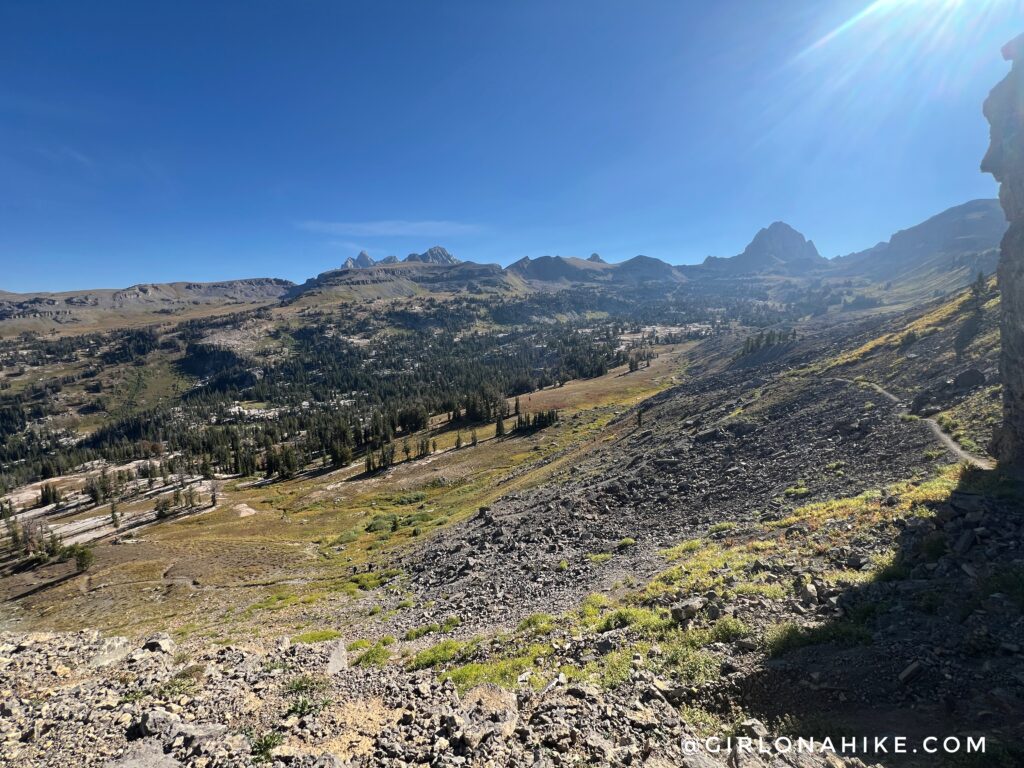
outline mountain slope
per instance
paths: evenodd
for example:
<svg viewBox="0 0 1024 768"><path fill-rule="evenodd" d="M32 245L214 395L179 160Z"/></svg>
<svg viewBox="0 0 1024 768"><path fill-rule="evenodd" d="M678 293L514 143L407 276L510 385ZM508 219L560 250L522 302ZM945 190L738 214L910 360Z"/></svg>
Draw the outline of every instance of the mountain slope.
<svg viewBox="0 0 1024 768"><path fill-rule="evenodd" d="M507 274L499 265L457 261L452 264L407 260L402 262L377 263L370 267L337 269L325 272L290 290L285 298L289 300L301 300L305 303L315 303L319 297L332 300L370 300L380 298L409 297L425 293L465 291L472 292L510 292L522 289L522 281L512 274Z"/></svg>
<svg viewBox="0 0 1024 768"><path fill-rule="evenodd" d="M24 330L49 331L59 328L82 332L96 328L156 321L160 315L198 316L223 307L275 303L295 285L291 281L274 278L253 278L209 283L185 282L140 284L121 289L101 289L61 292L16 293L0 292L0 325L5 333L16 333Z"/></svg>
<svg viewBox="0 0 1024 768"><path fill-rule="evenodd" d="M924 298L932 294L947 293L962 287L971 281L979 271L989 274L994 271L1000 241L1008 226L997 199L980 199L951 208L919 224L896 233L888 240L868 249L835 259L833 263L839 275L865 278L873 282L891 282L910 288L915 298Z"/></svg>
<svg viewBox="0 0 1024 768"><path fill-rule="evenodd" d="M569 257L555 256L544 256L534 259L527 256L512 264L505 270L528 280L546 282L560 282L581 283L605 280L611 265Z"/></svg>

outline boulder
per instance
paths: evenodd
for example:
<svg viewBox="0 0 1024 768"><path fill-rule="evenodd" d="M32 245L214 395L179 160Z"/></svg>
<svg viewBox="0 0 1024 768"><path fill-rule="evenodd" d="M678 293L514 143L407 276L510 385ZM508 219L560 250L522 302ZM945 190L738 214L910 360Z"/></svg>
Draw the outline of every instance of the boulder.
<svg viewBox="0 0 1024 768"><path fill-rule="evenodd" d="M707 602L703 597L692 597L675 604L670 609L672 620L678 623L684 623L694 618L705 606Z"/></svg>
<svg viewBox="0 0 1024 768"><path fill-rule="evenodd" d="M327 674L332 675L338 674L348 668L348 659L346 646L343 640L336 640L331 649L327 664Z"/></svg>
<svg viewBox="0 0 1024 768"><path fill-rule="evenodd" d="M985 374L976 368L969 368L956 376L953 382L954 388L959 391L966 392L984 386L986 382Z"/></svg>
<svg viewBox="0 0 1024 768"><path fill-rule="evenodd" d="M176 645L172 638L165 632L161 632L152 636L144 643L143 648L149 651L169 654L174 652Z"/></svg>
<svg viewBox="0 0 1024 768"><path fill-rule="evenodd" d="M102 667L116 662L126 657L132 650L132 646L129 640L124 637L116 636L106 638L101 642L99 650L93 656L89 663L90 667Z"/></svg>

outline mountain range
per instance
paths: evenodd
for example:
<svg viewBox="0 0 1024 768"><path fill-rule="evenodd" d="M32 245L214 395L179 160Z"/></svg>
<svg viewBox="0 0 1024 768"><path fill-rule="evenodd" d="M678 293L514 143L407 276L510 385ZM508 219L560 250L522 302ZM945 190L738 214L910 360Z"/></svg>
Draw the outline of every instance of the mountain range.
<svg viewBox="0 0 1024 768"><path fill-rule="evenodd" d="M775 286L833 283L865 294L874 306L918 300L958 290L982 273L990 274L997 264L999 243L1008 226L996 199L980 199L953 207L866 250L832 259L823 258L812 241L784 222L776 222L758 232L742 252L730 257L709 257L699 265L673 265L642 254L618 263L608 263L596 253L587 258L557 256L525 257L505 267L460 260L440 245L399 259L393 255L377 262L365 251L299 285L286 280L265 278L204 283L143 284L125 288L46 293L0 293L0 324L7 330L53 330L56 326L103 327L103 313L138 316L140 323L153 314L193 314L219 307L301 301L314 304L319 298L366 300L418 295L427 292L474 292L517 293L574 286L650 287L656 289L687 284L706 285L709 292L728 290L731 286L752 283L770 296Z"/></svg>
<svg viewBox="0 0 1024 768"><path fill-rule="evenodd" d="M741 253L728 257L709 256L699 265L671 265L656 258L640 255L619 263L609 264L596 253L586 259L560 256L525 257L509 265L504 271L528 281L546 283L595 283L664 281L675 282L713 278L750 276L821 277L861 278L869 282L891 282L903 276L920 276L924 273L960 272L966 267L972 279L978 271L993 272L999 245L1008 224L996 199L980 199L946 210L922 223L894 234L891 239L859 252L831 259L822 256L812 241L786 223L778 221L760 230ZM383 264L413 263L452 266L462 263L438 245L421 254L411 254L401 263L394 256L376 263L365 251L346 261L342 269L364 269ZM963 284L948 287L954 290Z"/></svg>
<svg viewBox="0 0 1024 768"><path fill-rule="evenodd" d="M365 250L360 252L355 258L347 258L343 265L344 269L363 268L369 268L378 264L418 263L422 264L453 265L460 263L460 260L456 258L444 248L439 246L434 246L421 254L411 253L401 261L394 255L387 256L377 263Z"/></svg>

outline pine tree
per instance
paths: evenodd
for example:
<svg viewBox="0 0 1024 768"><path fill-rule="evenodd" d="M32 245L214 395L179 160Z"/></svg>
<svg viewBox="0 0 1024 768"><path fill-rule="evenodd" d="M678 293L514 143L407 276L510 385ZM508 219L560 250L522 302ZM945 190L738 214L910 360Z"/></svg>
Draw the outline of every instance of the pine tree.
<svg viewBox="0 0 1024 768"><path fill-rule="evenodd" d="M983 272L979 270L977 277L971 287L972 298L976 306L980 307L987 292L987 286L985 276Z"/></svg>

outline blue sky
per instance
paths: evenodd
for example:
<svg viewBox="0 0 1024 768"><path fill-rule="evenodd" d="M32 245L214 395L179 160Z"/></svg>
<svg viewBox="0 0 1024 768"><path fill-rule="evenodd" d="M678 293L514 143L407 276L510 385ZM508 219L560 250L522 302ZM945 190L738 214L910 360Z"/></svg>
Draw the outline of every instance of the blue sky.
<svg viewBox="0 0 1024 768"><path fill-rule="evenodd" d="M376 258L444 245L461 258L508 263L525 255L600 253L612 261L642 253L680 264L739 252L760 227L781 219L803 231L828 256L861 249L956 203L996 194L995 183L977 170L988 139L980 102L1007 69L998 48L1024 29L1024 9L1018 0L760 0L595 2L563 0L404 2L61 2L0 0L0 289L26 291L126 285L138 282L276 276L299 280L339 264L364 247Z"/></svg>

